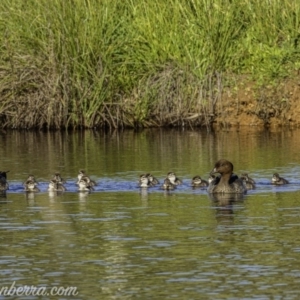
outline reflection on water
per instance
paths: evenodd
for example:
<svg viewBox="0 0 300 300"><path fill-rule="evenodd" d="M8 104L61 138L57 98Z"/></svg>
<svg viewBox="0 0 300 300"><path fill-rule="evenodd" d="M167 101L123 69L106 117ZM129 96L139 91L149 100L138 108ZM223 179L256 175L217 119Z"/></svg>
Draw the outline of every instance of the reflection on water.
<svg viewBox="0 0 300 300"><path fill-rule="evenodd" d="M238 207L242 205L244 200L246 196L243 194L210 194L207 196L211 199L212 203L212 204L216 211L216 218L220 224L232 224L234 220L234 210Z"/></svg>
<svg viewBox="0 0 300 300"><path fill-rule="evenodd" d="M79 169L85 169L90 176L97 182L100 190L136 189L139 174L150 172L156 177L163 181L169 171L176 172L179 178L183 179L185 185L190 185L191 178L197 174L206 180L215 162L222 157L234 162L235 171L239 174L246 172L261 183L270 183L273 173L277 172L293 183L300 183L299 168L300 152L298 151L300 144L299 130L279 132L255 131L249 127L246 130L209 133L205 131L171 130L154 130L115 132L82 131L74 133L66 132L10 132L0 135L1 143L0 151L1 163L1 169L10 170L8 175L12 190L21 191L23 187L18 184L24 181L30 174L34 174L38 181L41 182L43 191L47 190L47 184L55 172L60 172L69 183L75 183ZM70 191L76 191L75 184L69 185Z"/></svg>
<svg viewBox="0 0 300 300"><path fill-rule="evenodd" d="M78 294L75 299L172 299L282 299L298 299L300 278L299 248L300 204L299 131L276 132L254 131L247 130L210 133L198 131L153 130L137 132L131 131L108 133L91 131L75 133L9 132L1 137L0 157L1 163L0 169L9 169L10 190L0 196L0 230L1 234L0 255L0 276L1 286L10 286L14 280L17 286L29 285L40 286L78 286ZM190 186L191 178L197 174L206 179L216 160L224 157L234 162L236 174L247 172L257 181L257 188L241 198L235 195L208 195L204 189L194 189ZM140 174L150 172L162 182L169 171L173 171L183 180L183 184L173 191L167 192L157 187L149 189L139 189L136 184ZM77 192L76 184L78 169L85 169L98 184L95 191L91 193ZM47 192L48 181L57 170L66 180L67 193ZM39 182L41 193L24 193L22 183L29 174L34 174ZM286 186L278 187L270 185L273 172L277 172L292 183ZM41 299L29 295L23 299Z"/></svg>

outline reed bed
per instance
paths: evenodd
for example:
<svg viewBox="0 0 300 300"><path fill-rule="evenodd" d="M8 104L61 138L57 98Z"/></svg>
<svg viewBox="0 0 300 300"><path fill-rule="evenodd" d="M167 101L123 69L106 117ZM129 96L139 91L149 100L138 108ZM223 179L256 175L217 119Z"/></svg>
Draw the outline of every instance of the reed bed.
<svg viewBox="0 0 300 300"><path fill-rule="evenodd" d="M0 126L12 128L74 128L113 127L186 126L199 126L208 125L213 121L218 103L222 102L223 88L233 88L239 76L255 82L260 89L265 85L293 75L300 67L299 39L300 35L300 2L296 0L169 0L165 1L155 0L148 1L142 0L74 0L70 1L58 0L1 0L0 5L0 29L1 33L0 70Z"/></svg>

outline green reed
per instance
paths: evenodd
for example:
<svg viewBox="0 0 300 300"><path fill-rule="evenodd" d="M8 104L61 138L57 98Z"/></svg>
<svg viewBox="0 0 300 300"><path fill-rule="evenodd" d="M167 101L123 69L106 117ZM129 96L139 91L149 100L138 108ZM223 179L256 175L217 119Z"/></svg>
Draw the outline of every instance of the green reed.
<svg viewBox="0 0 300 300"><path fill-rule="evenodd" d="M223 89L234 85L238 76L243 75L261 85L289 76L300 68L299 51L299 27L300 3L296 0L170 0L166 1L124 0L75 0L69 1L49 0L1 0L0 5L0 28L1 34L0 69L1 94L0 103L0 126L20 128L46 127L50 128L107 126L112 127L130 126L199 125L209 124L214 117L216 105L221 101Z"/></svg>

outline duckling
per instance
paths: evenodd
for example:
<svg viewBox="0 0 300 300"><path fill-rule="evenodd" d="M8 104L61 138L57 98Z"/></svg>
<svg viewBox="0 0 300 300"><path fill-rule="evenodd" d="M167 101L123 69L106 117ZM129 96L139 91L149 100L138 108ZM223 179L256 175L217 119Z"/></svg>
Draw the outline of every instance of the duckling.
<svg viewBox="0 0 300 300"><path fill-rule="evenodd" d="M9 185L7 181L7 173L10 171L0 171L0 192L4 192L9 189Z"/></svg>
<svg viewBox="0 0 300 300"><path fill-rule="evenodd" d="M36 192L40 191L38 187L37 188L38 184L38 183L35 178L34 175L30 174L27 178L23 183L24 190L27 192Z"/></svg>
<svg viewBox="0 0 300 300"><path fill-rule="evenodd" d="M204 180L199 176L197 175L193 177L191 182L191 186L194 187L206 187L210 184L205 180Z"/></svg>
<svg viewBox="0 0 300 300"><path fill-rule="evenodd" d="M211 174L210 175L208 179L208 183L210 184L216 177L215 175Z"/></svg>
<svg viewBox="0 0 300 300"><path fill-rule="evenodd" d="M26 192L38 192L41 190L37 187L38 183L34 180L29 180L31 179L25 181L27 182L24 183L24 187Z"/></svg>
<svg viewBox="0 0 300 300"><path fill-rule="evenodd" d="M92 185L92 187L97 185L95 181L91 180L89 176L87 175L85 171L81 169L82 170L79 170L78 176L78 180L76 184L79 185L80 180L84 179L91 187Z"/></svg>
<svg viewBox="0 0 300 300"><path fill-rule="evenodd" d="M237 175L233 174L233 164L227 160L223 159L221 159L215 163L215 165L212 171L211 170L211 174L218 173L221 175L217 177L209 184L208 190L208 193L232 193L243 194L247 192L247 190L243 182Z"/></svg>
<svg viewBox="0 0 300 300"><path fill-rule="evenodd" d="M255 189L255 181L251 178L249 177L247 173L242 173L240 179L244 182L244 186L245 185L247 190Z"/></svg>
<svg viewBox="0 0 300 300"><path fill-rule="evenodd" d="M283 179L285 178L280 177L278 173L274 173L272 179L272 184L277 185L282 185L290 183L287 181L289 180Z"/></svg>
<svg viewBox="0 0 300 300"><path fill-rule="evenodd" d="M249 177L248 173L243 173L242 172L241 177L244 177L248 183L249 182L250 182L254 184L256 183L255 180Z"/></svg>
<svg viewBox="0 0 300 300"><path fill-rule="evenodd" d="M56 182L63 183L61 184L65 183L65 181L61 176L59 172L58 172L54 173L54 174L51 180L55 181Z"/></svg>
<svg viewBox="0 0 300 300"><path fill-rule="evenodd" d="M78 178L78 182L76 183L80 183L79 182L82 178L83 176L87 176L85 171L81 169L82 170L79 170L77 178Z"/></svg>
<svg viewBox="0 0 300 300"><path fill-rule="evenodd" d="M86 191L90 192L94 190L93 185L92 186L88 180L87 180L86 176L83 176L82 179L79 180L78 185L79 186L78 191Z"/></svg>
<svg viewBox="0 0 300 300"><path fill-rule="evenodd" d="M174 190L176 187L177 186L173 184L169 178L166 178L164 181L163 185L161 187L162 189L169 190Z"/></svg>
<svg viewBox="0 0 300 300"><path fill-rule="evenodd" d="M23 184L24 184L28 181L32 181L38 183L35 178L34 175L30 174L29 174L26 180Z"/></svg>
<svg viewBox="0 0 300 300"><path fill-rule="evenodd" d="M159 182L152 174L148 173L146 175L148 178L149 182L151 186L155 186L155 185L159 184Z"/></svg>
<svg viewBox="0 0 300 300"><path fill-rule="evenodd" d="M50 192L55 192L53 191L62 192L66 191L66 189L62 182L60 181L56 181L58 180L51 179L49 183L48 190Z"/></svg>
<svg viewBox="0 0 300 300"><path fill-rule="evenodd" d="M147 177L148 174L142 174L141 176L140 174L139 183L139 187L143 188L147 188L152 186L151 185L148 175Z"/></svg>
<svg viewBox="0 0 300 300"><path fill-rule="evenodd" d="M182 184L182 181L178 178L177 178L175 173L173 172L169 172L167 175L167 177L172 184L176 186Z"/></svg>

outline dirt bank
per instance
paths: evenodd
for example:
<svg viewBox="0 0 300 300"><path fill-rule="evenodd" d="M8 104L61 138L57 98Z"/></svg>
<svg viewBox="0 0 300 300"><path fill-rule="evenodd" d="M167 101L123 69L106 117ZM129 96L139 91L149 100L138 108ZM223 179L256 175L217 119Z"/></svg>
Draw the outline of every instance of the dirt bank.
<svg viewBox="0 0 300 300"><path fill-rule="evenodd" d="M221 100L217 105L215 110L216 117L214 121L214 125L225 126L261 126L274 127L279 126L300 127L300 77L298 73L293 79L287 79L282 81L281 83L267 86L258 87L253 83L245 83L241 82L235 89L229 88L224 89Z"/></svg>

